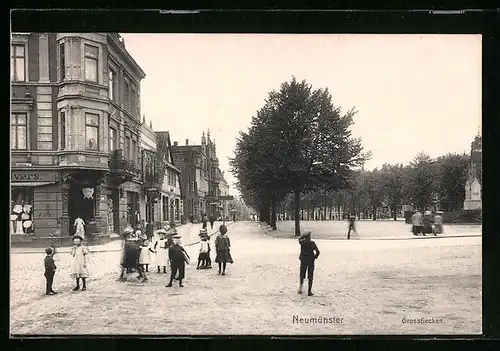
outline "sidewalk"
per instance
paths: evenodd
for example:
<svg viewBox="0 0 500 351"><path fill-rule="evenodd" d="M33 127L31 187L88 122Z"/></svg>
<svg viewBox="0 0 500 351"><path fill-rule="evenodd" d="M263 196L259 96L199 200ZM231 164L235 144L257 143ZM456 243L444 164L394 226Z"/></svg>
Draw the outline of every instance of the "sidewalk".
<svg viewBox="0 0 500 351"><path fill-rule="evenodd" d="M189 223L187 224L176 227L178 234L181 235L181 243L185 246L191 246L200 243L199 231L202 229L202 224L195 224ZM121 239L116 239L108 243L100 245L94 245L88 246L89 252L109 252L120 251L123 243ZM14 248L10 247L10 254L21 254L36 253L40 254L44 253L44 248ZM210 229L210 225L208 223L208 232L210 236L216 235L219 231L218 229L222 222L214 222L214 229ZM68 253L71 251L71 247L62 247L57 249L57 253ZM234 223L232 222L226 222L226 227Z"/></svg>

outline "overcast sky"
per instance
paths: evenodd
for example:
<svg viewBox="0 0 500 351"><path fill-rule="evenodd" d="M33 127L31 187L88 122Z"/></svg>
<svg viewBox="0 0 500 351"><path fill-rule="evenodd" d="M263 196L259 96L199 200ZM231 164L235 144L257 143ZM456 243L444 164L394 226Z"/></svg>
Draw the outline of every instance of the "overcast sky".
<svg viewBox="0 0 500 351"><path fill-rule="evenodd" d="M216 142L221 170L226 171L226 179L231 185L235 180L229 171L228 158L232 156L239 130L247 130L252 117L262 106L270 90L279 88L280 84L294 76L299 80L305 79L315 88L328 87L334 104L346 111L354 106L358 111L352 131L354 136L362 138L365 149L373 152L373 159L366 164L367 169L379 167L384 163L406 163L422 150L434 157L451 152L470 152L470 144L481 124L481 35L345 35L191 34L123 34L127 50L147 74L141 85L141 108L148 121L152 120L154 130L170 130L172 140L184 144L186 138L192 143L200 144L202 131L209 129L212 137Z"/></svg>

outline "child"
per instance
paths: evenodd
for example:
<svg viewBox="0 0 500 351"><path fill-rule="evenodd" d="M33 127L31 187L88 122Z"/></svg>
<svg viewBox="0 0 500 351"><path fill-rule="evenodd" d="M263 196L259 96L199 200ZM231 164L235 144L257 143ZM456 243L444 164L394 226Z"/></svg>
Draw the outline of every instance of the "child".
<svg viewBox="0 0 500 351"><path fill-rule="evenodd" d="M349 218L349 225L347 237L348 241L350 239L351 231L354 231L357 235L357 232L355 228L355 216L353 215L352 214Z"/></svg>
<svg viewBox="0 0 500 351"><path fill-rule="evenodd" d="M217 237L215 242L216 250L216 257L215 261L218 263L219 269L219 275L225 275L226 267L227 262L234 263L230 253L230 242L229 237L225 234L227 234L227 228L224 224L219 227L219 233Z"/></svg>
<svg viewBox="0 0 500 351"><path fill-rule="evenodd" d="M167 273L166 269L168 262L167 242L165 238L166 232L165 230L161 229L156 233L160 235L160 239L156 242L154 246L154 250L156 253L155 259L157 267L157 272L160 273L161 271L160 270L162 266L163 268L163 273Z"/></svg>
<svg viewBox="0 0 500 351"><path fill-rule="evenodd" d="M310 237L312 232L306 231L299 239L301 249L299 257L300 263L300 284L298 292L300 295L302 292L303 283L307 270L308 278L308 296L313 296L312 289L314 269L314 264L320 253L318 248L314 241L313 242Z"/></svg>
<svg viewBox="0 0 500 351"><path fill-rule="evenodd" d="M73 239L73 247L71 253L72 259L72 275L76 280L76 286L72 291L76 291L80 290L80 278L83 285L81 290L84 291L87 289L86 284L86 280L88 276L87 265L87 261L88 249L82 245L83 238L81 236L75 235Z"/></svg>
<svg viewBox="0 0 500 351"><path fill-rule="evenodd" d="M52 286L55 273L55 272L57 268L55 264L53 259L54 251L52 247L50 247L45 249L46 255L44 259L45 270L46 286L46 295L51 295L58 294L53 290Z"/></svg>
<svg viewBox="0 0 500 351"><path fill-rule="evenodd" d="M209 245L206 236L204 236L201 241L200 243L200 247L198 261L197 269L205 269L207 266L207 258Z"/></svg>
<svg viewBox="0 0 500 351"><path fill-rule="evenodd" d="M212 268L211 263L211 259L210 254L211 252L210 237L207 233L205 236L207 240L208 250L205 258L206 258L205 270L206 269L210 269Z"/></svg>
<svg viewBox="0 0 500 351"><path fill-rule="evenodd" d="M151 263L151 253L154 253L154 251L151 247L150 243L147 239L143 241L143 242L140 249L141 249L139 259L139 264L141 267L143 273L145 272L149 272L148 268L150 263Z"/></svg>
<svg viewBox="0 0 500 351"><path fill-rule="evenodd" d="M127 239L125 240L124 247L122 265L122 271L118 281L125 281L125 273L130 272L133 268L137 269L138 265L140 249L138 241L133 232L129 232ZM139 268L139 279L144 276Z"/></svg>
<svg viewBox="0 0 500 351"><path fill-rule="evenodd" d="M165 287L172 287L172 283L178 271L179 275L178 277L179 283L179 287L183 287L182 281L185 277L185 264L189 261L189 257L186 252L184 248L180 244L180 235L174 235L173 238L173 245L169 249L169 257L171 269L171 273L169 282Z"/></svg>

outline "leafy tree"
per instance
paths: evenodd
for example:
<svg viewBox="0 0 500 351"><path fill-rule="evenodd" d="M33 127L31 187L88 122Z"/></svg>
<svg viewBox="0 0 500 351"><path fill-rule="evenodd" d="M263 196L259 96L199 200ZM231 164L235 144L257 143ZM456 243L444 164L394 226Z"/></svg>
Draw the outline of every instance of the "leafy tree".
<svg viewBox="0 0 500 351"><path fill-rule="evenodd" d="M424 209L431 205L433 201L433 195L436 191L439 179L438 168L435 162L426 153L420 152L413 160L410 164L408 171L408 183L407 188L409 193L408 195L414 206L420 209Z"/></svg>
<svg viewBox="0 0 500 351"><path fill-rule="evenodd" d="M398 210L403 203L404 193L404 184L405 178L404 167L400 164L392 165L388 164L384 164L381 169L380 174L381 176L382 186L387 197L390 206L393 212L393 217L396 222L397 216Z"/></svg>
<svg viewBox="0 0 500 351"><path fill-rule="evenodd" d="M437 161L439 176L437 191L441 200L441 204L449 211L457 210L462 208L463 201L465 200L465 185L467 178L467 170L470 159L469 155L452 154L448 154L438 158Z"/></svg>

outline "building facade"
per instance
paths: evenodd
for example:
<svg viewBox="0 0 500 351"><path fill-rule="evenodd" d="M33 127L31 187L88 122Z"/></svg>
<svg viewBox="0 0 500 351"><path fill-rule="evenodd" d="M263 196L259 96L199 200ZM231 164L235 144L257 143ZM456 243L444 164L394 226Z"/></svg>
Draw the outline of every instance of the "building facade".
<svg viewBox="0 0 500 351"><path fill-rule="evenodd" d="M127 223L134 220L134 214L138 208L140 187L139 147L140 123L140 82L146 75L126 50L124 42L118 33L16 33L12 35L11 56L11 223L14 236L27 238L26 234L42 237L50 236L56 229L64 236L74 234L73 222L77 217L81 217L87 225L87 230L93 232L120 231Z"/></svg>
<svg viewBox="0 0 500 351"><path fill-rule="evenodd" d="M465 186L465 191L464 210L482 210L482 137L478 135L471 144L471 158L468 170L467 180Z"/></svg>
<svg viewBox="0 0 500 351"><path fill-rule="evenodd" d="M220 196L228 196L230 195L229 190L229 185L225 179L225 175L223 171L217 170L220 172L219 179L219 192ZM229 208L229 204L228 200L222 200L219 205L220 209L220 217L227 219L230 217Z"/></svg>
<svg viewBox="0 0 500 351"><path fill-rule="evenodd" d="M203 131L200 145L190 145L187 139L185 145L180 145L176 141L172 147L173 159L178 167L181 171L181 177L182 191L185 197L184 208L184 214L186 218L196 221L200 221L203 214L218 216L220 212L220 203L217 198L220 194L219 184L220 176L219 162L216 153L216 147L215 142L210 139L210 134L208 131L206 136Z"/></svg>

